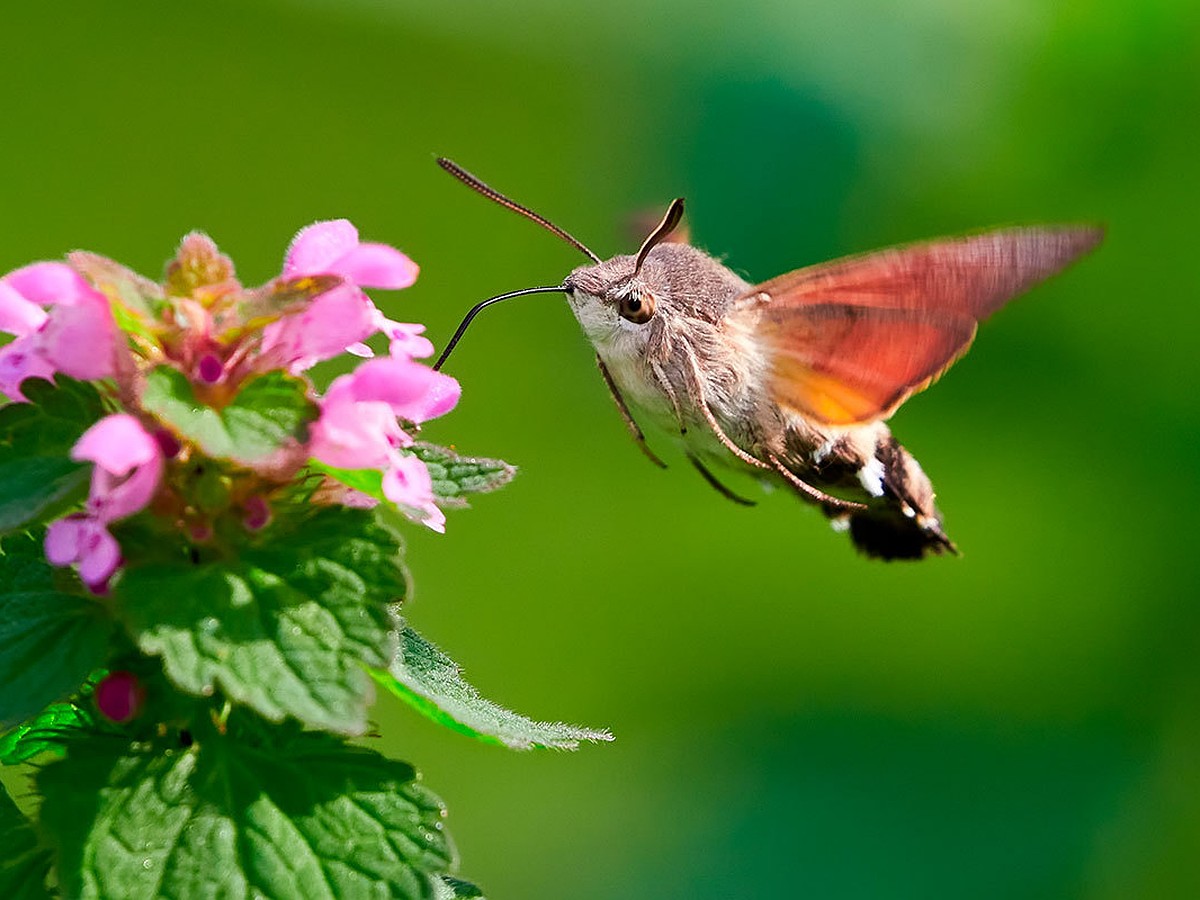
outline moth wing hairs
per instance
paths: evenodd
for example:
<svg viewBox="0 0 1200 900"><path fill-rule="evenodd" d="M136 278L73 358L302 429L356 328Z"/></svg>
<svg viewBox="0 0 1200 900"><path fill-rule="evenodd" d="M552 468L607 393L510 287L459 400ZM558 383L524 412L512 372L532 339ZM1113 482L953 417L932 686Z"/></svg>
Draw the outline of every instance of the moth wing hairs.
<svg viewBox="0 0 1200 900"><path fill-rule="evenodd" d="M800 269L758 285L740 301L733 315L747 318L768 351L770 393L777 403L823 425L852 426L888 418L906 398L928 386L969 348L979 322L1019 294L1055 274L1095 246L1102 237L1102 229L1093 227L1037 227L1008 229L893 248Z"/></svg>

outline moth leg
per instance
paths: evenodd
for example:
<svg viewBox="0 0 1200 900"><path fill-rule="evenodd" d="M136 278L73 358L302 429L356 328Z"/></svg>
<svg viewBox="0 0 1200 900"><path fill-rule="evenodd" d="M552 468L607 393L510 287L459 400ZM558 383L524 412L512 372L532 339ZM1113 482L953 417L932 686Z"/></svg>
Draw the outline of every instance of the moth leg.
<svg viewBox="0 0 1200 900"><path fill-rule="evenodd" d="M637 445L644 455L653 463L664 470L667 466L648 446L644 434L634 419L625 401L602 358L597 353L596 358L597 366L621 416Z"/></svg>
<svg viewBox="0 0 1200 900"><path fill-rule="evenodd" d="M845 512L866 510L868 507L864 504L839 498L829 494L805 482L788 469L778 458L775 454L768 451L768 457L772 468L801 493L818 503L831 509Z"/></svg>
<svg viewBox="0 0 1200 900"><path fill-rule="evenodd" d="M687 436L687 427L673 386L658 362L651 358L650 363L652 372L669 400L677 422L679 426L681 436Z"/></svg>
<svg viewBox="0 0 1200 900"><path fill-rule="evenodd" d="M728 437L719 424L708 405L704 395L702 374L697 361L690 347L684 344L683 349L688 360L691 377L688 382L693 400L712 432L725 447L739 459L754 468L771 469L771 465L756 458L738 446Z"/></svg>
<svg viewBox="0 0 1200 900"><path fill-rule="evenodd" d="M737 494L720 482L716 477L700 460L695 454L689 450L685 452L689 460L709 485L726 497L739 505L753 506L757 503ZM651 367L653 373L669 399L679 425L681 436L686 437L688 430L673 386L657 361L651 360ZM719 435L720 431L713 423ZM703 402L701 397L698 403Z"/></svg>
<svg viewBox="0 0 1200 900"><path fill-rule="evenodd" d="M684 350L689 362L689 366L692 377L690 383L696 403L707 423L720 442L740 459L750 465L765 469L773 469L780 474L799 491L817 502L834 509L849 511L859 511L867 509L866 505L838 498L824 492L800 479L783 465L775 455L768 450L768 464L747 453L735 444L724 432L712 413L703 395L703 382L698 363L690 347L684 344Z"/></svg>
<svg viewBox="0 0 1200 900"><path fill-rule="evenodd" d="M703 463L699 458L688 451L687 456L689 460L709 485L731 501L743 506L756 506L756 502L741 496L725 486Z"/></svg>

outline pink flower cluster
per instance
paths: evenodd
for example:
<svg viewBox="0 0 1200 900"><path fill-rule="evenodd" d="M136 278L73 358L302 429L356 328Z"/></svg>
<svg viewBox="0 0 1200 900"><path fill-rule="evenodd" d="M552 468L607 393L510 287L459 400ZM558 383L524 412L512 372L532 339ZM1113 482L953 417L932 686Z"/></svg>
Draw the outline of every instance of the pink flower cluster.
<svg viewBox="0 0 1200 900"><path fill-rule="evenodd" d="M191 265L210 281L183 298L103 260L99 272L116 270L171 312L148 324L134 341L119 329L112 305L119 299L90 268L99 257L84 256L79 267L57 262L34 263L0 278L0 329L15 338L0 350L0 392L16 402L26 401L19 387L27 377L49 379L60 373L77 379L108 382L124 410L105 417L88 429L70 452L73 459L94 464L86 508L51 524L44 548L51 564L77 566L82 580L95 592L102 592L121 563L121 550L109 526L149 507L157 496L167 496L172 460L187 451L180 438L138 405L141 371L166 362L186 373L198 393L278 368L296 375L345 352L370 357L365 340L378 333L388 339L389 355L364 361L352 372L335 379L319 402L320 416L310 427L308 443L291 454L301 465L310 458L337 469L373 469L382 473L383 495L412 518L437 531L444 531L444 516L436 504L425 463L407 451L414 441L406 429L451 411L461 394L458 382L416 361L434 352L422 326L391 321L380 312L362 288L400 289L414 283L419 269L406 255L388 245L362 242L350 221L317 222L298 233L287 252L279 284L304 284L306 277L324 279L301 309L289 307L253 327L228 320L235 303L219 305L223 295L260 296L272 289L271 284L247 295L232 278L232 266L202 234L185 238L176 267ZM255 531L270 522L270 507L265 496L281 479L275 470L260 492L241 497L244 527ZM360 506L369 499L347 493L343 501ZM147 350L145 334L155 334L160 344Z"/></svg>

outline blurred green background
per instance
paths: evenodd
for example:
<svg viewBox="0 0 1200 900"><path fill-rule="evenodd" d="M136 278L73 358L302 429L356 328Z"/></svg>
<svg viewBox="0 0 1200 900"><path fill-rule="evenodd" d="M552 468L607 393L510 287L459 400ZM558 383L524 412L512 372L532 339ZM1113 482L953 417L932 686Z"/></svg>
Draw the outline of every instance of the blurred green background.
<svg viewBox="0 0 1200 900"><path fill-rule="evenodd" d="M465 387L460 408L428 431L468 452L503 456L523 469L511 488L451 517L447 535L412 534L413 622L463 664L484 694L532 715L612 727L618 742L569 754L513 754L442 731L386 697L375 708L386 752L415 762L449 805L465 873L496 898L1164 898L1200 896L1200 583L1195 518L1200 499L1200 297L1194 265L1200 194L1200 8L1193 2L751 2L709 5L673 0L355 3L9 4L1 17L5 48L0 93L0 271L84 246L154 274L187 229L207 229L255 283L274 275L290 234L315 218L350 216L367 237L400 245L424 267L417 287L377 299L397 318L424 321L441 344L470 303L508 289L555 282L582 260L563 244L458 186L432 164L444 153L571 230L604 256L634 248L620 227L628 212L686 194L696 242L756 280L839 254L997 223L1106 221L1110 236L1097 254L986 324L972 353L936 388L905 405L892 426L933 477L962 558L887 566L860 559L813 511L780 492L742 510L707 488L678 456L665 474L648 465L628 439L564 302L539 296L487 312L449 366Z"/></svg>

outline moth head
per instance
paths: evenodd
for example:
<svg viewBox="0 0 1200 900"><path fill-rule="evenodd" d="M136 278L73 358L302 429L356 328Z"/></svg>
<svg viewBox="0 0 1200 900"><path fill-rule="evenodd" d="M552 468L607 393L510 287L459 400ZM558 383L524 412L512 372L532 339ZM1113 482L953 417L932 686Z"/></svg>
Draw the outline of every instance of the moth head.
<svg viewBox="0 0 1200 900"><path fill-rule="evenodd" d="M604 325L620 327L619 320L636 327L644 326L654 318L659 308L660 299L668 285L664 284L658 264L646 265L652 251L669 238L682 219L684 206L683 198L677 198L671 204L660 223L643 242L636 256L617 257L609 261L576 269L564 283L573 306L588 331L590 319L599 319ZM611 309L605 310L590 309L596 302Z"/></svg>

